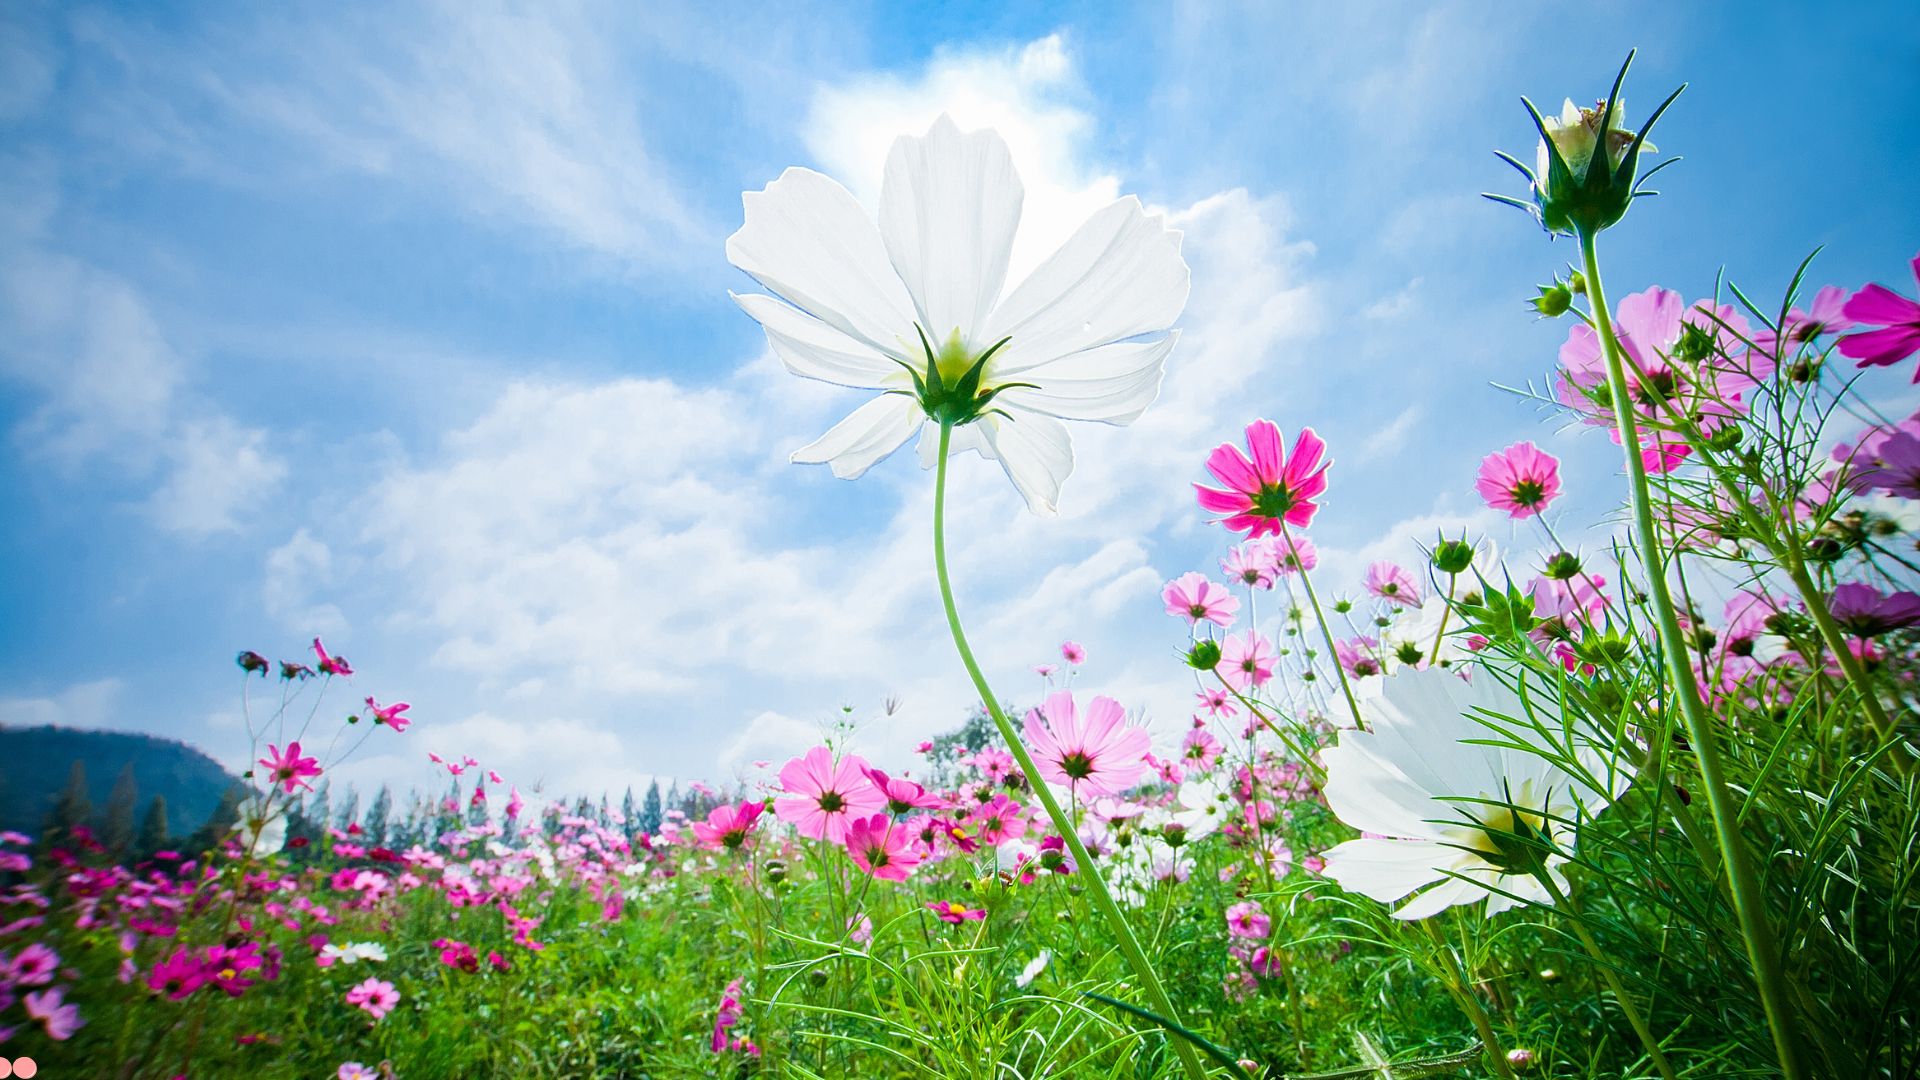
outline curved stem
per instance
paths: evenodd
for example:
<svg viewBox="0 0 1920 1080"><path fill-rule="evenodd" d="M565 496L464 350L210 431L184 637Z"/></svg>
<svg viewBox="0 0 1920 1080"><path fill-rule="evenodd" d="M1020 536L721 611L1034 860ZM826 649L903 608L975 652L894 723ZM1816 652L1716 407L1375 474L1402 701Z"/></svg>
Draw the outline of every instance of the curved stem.
<svg viewBox="0 0 1920 1080"><path fill-rule="evenodd" d="M1321 629L1345 698L1355 722L1356 728L1362 731L1368 730L1352 691L1344 666L1340 663L1337 649L1331 631L1310 580L1310 574L1303 563L1299 569L1299 575ZM1281 535L1290 555L1298 555L1286 526L1281 523Z"/></svg>
<svg viewBox="0 0 1920 1080"><path fill-rule="evenodd" d="M933 523L935 567L944 610L956 649L985 707L1075 861L1087 893L1146 992L1149 1003L1162 1019L1176 1025L1183 1024L1150 962L1107 889L1099 869L1081 841L1071 818L1060 806L988 684L972 652L959 619L949 579L944 540L944 509L952 425L943 424L940 429ZM1192 1080L1205 1080L1207 1074L1195 1051L1185 1038L1171 1031L1165 1035Z"/></svg>
<svg viewBox="0 0 1920 1080"><path fill-rule="evenodd" d="M1607 365L1609 392L1629 475L1635 539L1658 626L1661 650L1700 771L1735 909L1781 1068L1786 1080L1800 1080L1805 1075L1798 1056L1793 1017L1773 931L1767 920L1759 877L1739 832L1738 809L1724 777L1718 738L1695 681L1667 582L1664 560L1656 534L1646 470L1640 453L1639 436L1622 360L1600 278L1594 234L1583 230L1578 236L1595 325Z"/></svg>
<svg viewBox="0 0 1920 1080"><path fill-rule="evenodd" d="M1568 916L1583 946L1598 967L1604 980L1615 995L1655 1067L1666 1080L1677 1080L1677 1076L1638 1008L1621 983L1616 972L1567 896L1554 883L1550 874L1543 869L1536 869L1534 876L1545 888L1553 900L1556 907Z"/></svg>

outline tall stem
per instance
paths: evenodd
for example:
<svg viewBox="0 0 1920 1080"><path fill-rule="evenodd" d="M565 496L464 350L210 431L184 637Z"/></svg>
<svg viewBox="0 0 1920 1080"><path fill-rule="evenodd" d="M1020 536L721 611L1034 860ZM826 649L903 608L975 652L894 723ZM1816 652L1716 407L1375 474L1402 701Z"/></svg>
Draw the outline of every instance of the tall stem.
<svg viewBox="0 0 1920 1080"><path fill-rule="evenodd" d="M1367 726L1361 714L1351 688L1344 666L1340 662L1338 652L1329 626L1310 580L1310 574L1303 563L1299 569L1299 575L1319 624L1342 690L1357 728L1363 731L1367 730ZM1289 554L1297 556L1290 534L1283 523L1281 527L1281 535Z"/></svg>
<svg viewBox="0 0 1920 1080"><path fill-rule="evenodd" d="M1772 928L1768 924L1760 882L1739 831L1738 810L1725 779L1717 734L1698 691L1666 579L1665 564L1655 530L1652 503L1630 394L1599 271L1594 233L1581 230L1579 240L1595 326L1606 359L1610 397L1626 460L1638 553L1643 564L1669 678L1698 763L1734 905L1779 1062L1786 1080L1800 1080L1805 1075L1799 1059L1791 1006Z"/></svg>
<svg viewBox="0 0 1920 1080"><path fill-rule="evenodd" d="M944 509L952 425L943 423L940 432L933 522L935 567L945 613L957 651L986 709L1072 856L1088 895L1107 923L1111 935L1145 989L1148 1000L1161 1018L1174 1024L1182 1023L1151 963L1107 889L1101 873L1081 841L1073 821L1054 796L981 671L962 628L951 589L944 542ZM1205 1080L1207 1074L1192 1046L1180 1035L1170 1030L1166 1035L1191 1080Z"/></svg>
<svg viewBox="0 0 1920 1080"><path fill-rule="evenodd" d="M1558 908L1568 915L1576 934L1619 1003L1649 1056L1650 1060L1665 1080L1678 1080L1660 1044L1621 982L1611 962L1605 955L1569 899L1554 883L1550 874L1541 868L1536 870L1534 876L1545 888Z"/></svg>

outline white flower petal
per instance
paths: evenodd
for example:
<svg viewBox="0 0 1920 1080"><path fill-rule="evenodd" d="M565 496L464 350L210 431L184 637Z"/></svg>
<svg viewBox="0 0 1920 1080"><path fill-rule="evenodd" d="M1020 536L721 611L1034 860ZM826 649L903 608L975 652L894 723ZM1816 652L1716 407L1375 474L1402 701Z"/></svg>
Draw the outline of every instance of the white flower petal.
<svg viewBox="0 0 1920 1080"><path fill-rule="evenodd" d="M1378 736L1355 730L1342 730L1336 745L1325 749L1322 756L1328 772L1323 789L1329 808L1345 823L1358 830L1393 836L1441 839L1443 826L1432 823L1457 820L1461 811L1434 800L1431 791L1409 778L1404 771L1379 756L1373 745Z"/></svg>
<svg viewBox="0 0 1920 1080"><path fill-rule="evenodd" d="M1166 227L1161 217L1147 215L1136 198L1128 196L1097 212L993 311L984 339L990 343L1010 336L1011 341L994 360L995 373L1005 376L1086 349L1168 329L1184 309L1190 285L1190 272L1180 253L1181 233Z"/></svg>
<svg viewBox="0 0 1920 1080"><path fill-rule="evenodd" d="M743 310L761 324L776 355L793 374L850 387L876 389L910 385L910 378L899 364L867 344L776 298L759 294L729 294Z"/></svg>
<svg viewBox="0 0 1920 1080"><path fill-rule="evenodd" d="M988 415L975 423L982 428L986 443L1033 513L1045 516L1056 515L1059 489L1073 468L1073 455L1069 433L1059 420L1043 414L1016 409L1002 415Z"/></svg>
<svg viewBox="0 0 1920 1080"><path fill-rule="evenodd" d="M1450 863L1456 853L1440 845L1426 842L1362 838L1345 842L1325 852L1325 875L1348 891L1362 894L1383 903L1395 902L1421 887L1444 877L1435 867L1435 863Z"/></svg>
<svg viewBox="0 0 1920 1080"><path fill-rule="evenodd" d="M911 298L889 261L876 226L854 197L839 183L810 169L790 168L762 191L744 193L745 221L725 244L729 261L793 305L882 352L908 356L902 334L911 330L914 314Z"/></svg>
<svg viewBox="0 0 1920 1080"><path fill-rule="evenodd" d="M988 460L995 460L992 448L987 444L982 426L977 423L954 428L949 443L949 457L954 458L970 450ZM929 423L923 430L917 447L921 465L926 469L932 469L938 462L939 425Z"/></svg>
<svg viewBox="0 0 1920 1080"><path fill-rule="evenodd" d="M986 318L1003 287L1013 239L1020 218L1023 189L1004 140L992 129L962 134L951 118L943 114L923 138L903 136L896 140L887 161L880 208L880 227L887 253L912 298L922 326L938 347L955 329L976 351L991 343L980 338Z"/></svg>
<svg viewBox="0 0 1920 1080"><path fill-rule="evenodd" d="M1449 907L1476 902L1489 894L1483 887L1462 878L1452 878L1423 892L1392 913L1394 918L1406 921L1413 921L1430 917Z"/></svg>
<svg viewBox="0 0 1920 1080"><path fill-rule="evenodd" d="M1067 419L1127 425L1139 417L1158 395L1166 360L1178 338L1177 330L1156 341L1115 343L1072 354L1022 372L1019 379L1037 384L1033 387L1013 387L1003 391L996 401Z"/></svg>
<svg viewBox="0 0 1920 1080"><path fill-rule="evenodd" d="M814 442L794 452L789 459L796 463L828 463L837 478L855 479L906 442L925 420L925 416L911 396L901 394L884 394L865 403Z"/></svg>

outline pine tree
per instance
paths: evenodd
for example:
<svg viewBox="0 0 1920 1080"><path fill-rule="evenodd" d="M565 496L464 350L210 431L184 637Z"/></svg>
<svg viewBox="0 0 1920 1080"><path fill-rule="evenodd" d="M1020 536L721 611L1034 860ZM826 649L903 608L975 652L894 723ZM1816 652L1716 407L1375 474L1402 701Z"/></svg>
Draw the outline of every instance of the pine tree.
<svg viewBox="0 0 1920 1080"><path fill-rule="evenodd" d="M91 803L88 794L85 768L83 761L75 760L72 765L67 785L58 798L43 830L43 841L49 843L60 843L69 840L75 827L87 825L92 815Z"/></svg>
<svg viewBox="0 0 1920 1080"><path fill-rule="evenodd" d="M632 840L638 827L638 812L633 791L629 784L625 792L621 806L622 818L622 831L628 840Z"/></svg>
<svg viewBox="0 0 1920 1080"><path fill-rule="evenodd" d="M645 797L638 825L638 830L650 836L657 834L662 824L664 811L660 789L657 778L651 782Z"/></svg>
<svg viewBox="0 0 1920 1080"><path fill-rule="evenodd" d="M117 777L102 815L100 840L110 852L117 856L124 856L129 853L135 838L135 815L137 807L138 793L132 762L127 762Z"/></svg>
<svg viewBox="0 0 1920 1080"><path fill-rule="evenodd" d="M209 850L226 838L234 829L239 817L239 807L246 790L240 785L236 784L227 788L223 793L219 804L203 825L190 836L187 846L189 850L196 852Z"/></svg>
<svg viewBox="0 0 1920 1080"><path fill-rule="evenodd" d="M353 786L349 785L345 801L334 824L338 828L344 831L357 820L358 812L358 795Z"/></svg>
<svg viewBox="0 0 1920 1080"><path fill-rule="evenodd" d="M167 846L170 834L165 796L156 794L150 801L137 835L134 851L136 859L146 859Z"/></svg>
<svg viewBox="0 0 1920 1080"><path fill-rule="evenodd" d="M364 825L369 843L374 846L386 846L390 838L391 820L393 799L389 785L383 785L377 794L369 810Z"/></svg>

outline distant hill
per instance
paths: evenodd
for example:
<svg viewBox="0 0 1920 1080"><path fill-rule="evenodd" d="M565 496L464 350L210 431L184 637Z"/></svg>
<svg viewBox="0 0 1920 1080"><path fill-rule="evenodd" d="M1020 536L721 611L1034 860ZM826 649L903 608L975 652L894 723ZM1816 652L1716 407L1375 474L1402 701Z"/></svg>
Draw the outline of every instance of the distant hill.
<svg viewBox="0 0 1920 1080"><path fill-rule="evenodd" d="M84 764L88 793L96 818L106 808L123 769L131 763L136 791L135 822L156 796L164 797L170 835L183 838L198 829L214 813L228 787L240 782L209 756L182 742L143 734L46 726L28 727L0 727L0 827L37 835L69 779L74 761Z"/></svg>

